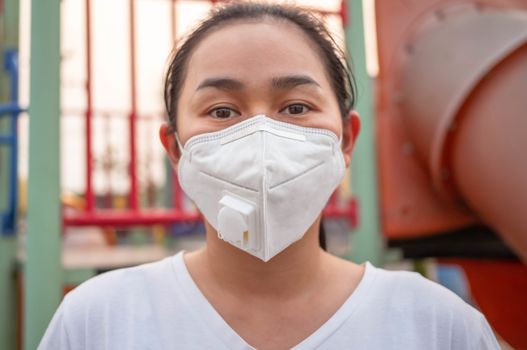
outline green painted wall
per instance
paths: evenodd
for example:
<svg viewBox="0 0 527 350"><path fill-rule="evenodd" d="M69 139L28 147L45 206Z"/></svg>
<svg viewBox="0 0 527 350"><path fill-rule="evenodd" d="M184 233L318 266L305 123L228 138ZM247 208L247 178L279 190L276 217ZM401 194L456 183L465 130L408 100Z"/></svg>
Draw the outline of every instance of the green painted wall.
<svg viewBox="0 0 527 350"><path fill-rule="evenodd" d="M352 68L357 82L358 92L358 102L356 108L361 117L361 132L356 144L352 164L352 188L359 201L359 224L356 230L352 232L352 251L350 259L356 262L361 263L367 260L378 266L382 264L382 241L380 227L380 219L378 202L375 139L374 106L374 97L373 82L366 69L366 54L364 36L363 13L363 5L361 0L348 0L348 13L349 23L346 29L346 44L352 60Z"/></svg>
<svg viewBox="0 0 527 350"><path fill-rule="evenodd" d="M60 0L45 1L39 0L32 0L31 7L30 82L30 94L29 113L30 117L29 134L29 164L27 225L25 275L24 348L29 350L36 348L49 322L61 299L63 276L60 257L61 251L60 239L61 229L60 194L60 154L59 150L60 134Z"/></svg>

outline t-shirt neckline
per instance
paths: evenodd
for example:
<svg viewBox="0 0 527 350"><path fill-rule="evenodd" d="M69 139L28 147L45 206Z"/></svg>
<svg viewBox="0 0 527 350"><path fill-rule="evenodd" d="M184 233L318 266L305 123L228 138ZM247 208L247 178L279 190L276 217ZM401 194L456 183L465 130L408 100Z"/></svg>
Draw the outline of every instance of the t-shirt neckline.
<svg viewBox="0 0 527 350"><path fill-rule="evenodd" d="M177 282L184 295L193 315L208 328L225 344L226 348L233 349L254 350L256 349L249 344L227 323L206 298L192 278L187 268L183 258L184 252L182 251L173 256L172 262ZM368 294L368 291L376 275L376 269L370 262L366 262L364 274L353 292L346 300L328 320L301 342L292 348L292 350L299 350L312 349L319 346L332 334L339 329L344 322L351 317L357 307Z"/></svg>

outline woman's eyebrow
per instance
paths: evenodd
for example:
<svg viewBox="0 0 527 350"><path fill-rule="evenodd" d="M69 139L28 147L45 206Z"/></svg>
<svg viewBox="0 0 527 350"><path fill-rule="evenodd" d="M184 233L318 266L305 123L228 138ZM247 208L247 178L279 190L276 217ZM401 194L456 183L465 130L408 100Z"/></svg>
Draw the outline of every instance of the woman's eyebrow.
<svg viewBox="0 0 527 350"><path fill-rule="evenodd" d="M302 85L313 85L319 87L321 86L312 78L306 75L291 75L289 76L278 77L272 79L272 87L276 89L291 89L297 86Z"/></svg>
<svg viewBox="0 0 527 350"><path fill-rule="evenodd" d="M300 85L312 85L317 87L321 86L314 79L306 75L290 75L288 76L276 77L271 80L271 86L275 89L286 90L291 89ZM196 91L207 88L214 88L222 90L241 90L245 88L245 84L238 80L225 77L216 77L214 78L207 78L200 83L196 89Z"/></svg>
<svg viewBox="0 0 527 350"><path fill-rule="evenodd" d="M200 83L196 90L197 91L206 88L216 88L222 90L241 90L246 86L242 82L231 78L220 77L218 78L210 78L206 79Z"/></svg>

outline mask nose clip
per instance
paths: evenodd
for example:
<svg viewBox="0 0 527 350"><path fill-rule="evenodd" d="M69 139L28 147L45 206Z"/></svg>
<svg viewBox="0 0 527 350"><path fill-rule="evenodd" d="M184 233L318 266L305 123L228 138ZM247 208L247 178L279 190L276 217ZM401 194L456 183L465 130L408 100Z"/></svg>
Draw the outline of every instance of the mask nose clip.
<svg viewBox="0 0 527 350"><path fill-rule="evenodd" d="M226 193L219 202L220 208L218 215L218 237L223 240L245 248L257 249L257 242L255 229L255 224L256 206L234 195Z"/></svg>

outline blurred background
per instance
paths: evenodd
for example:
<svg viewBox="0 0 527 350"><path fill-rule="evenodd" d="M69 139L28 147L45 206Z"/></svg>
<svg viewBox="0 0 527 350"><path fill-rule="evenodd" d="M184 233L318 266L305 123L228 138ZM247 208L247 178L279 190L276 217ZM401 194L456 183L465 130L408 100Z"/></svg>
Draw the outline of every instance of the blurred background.
<svg viewBox="0 0 527 350"><path fill-rule="evenodd" d="M527 0L300 0L290 1L312 11L325 22L339 45L346 51L357 81L359 93L357 109L362 118L362 128L350 171L323 213L329 251L358 263L369 261L384 268L413 270L446 286L483 312L498 335L504 349L527 349L527 50ZM182 192L158 139L158 128L165 118L162 96L163 77L171 50L179 40L201 20L218 0L64 0L60 1L0 0L0 349L35 349L62 296L90 277L112 269L158 260L181 250L192 250L204 244L204 230L199 213Z"/></svg>

